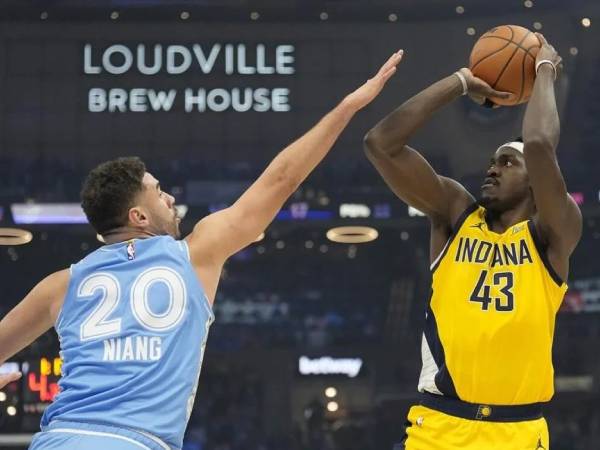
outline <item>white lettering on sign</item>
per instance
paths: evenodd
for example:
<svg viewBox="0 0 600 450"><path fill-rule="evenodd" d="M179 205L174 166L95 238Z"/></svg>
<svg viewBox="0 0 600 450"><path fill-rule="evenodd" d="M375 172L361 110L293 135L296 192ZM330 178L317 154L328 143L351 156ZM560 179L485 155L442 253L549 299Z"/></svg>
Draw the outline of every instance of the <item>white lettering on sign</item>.
<svg viewBox="0 0 600 450"><path fill-rule="evenodd" d="M299 357L299 372L303 375L345 375L351 378L356 377L360 371L364 361L360 358L344 358L322 357L314 359L304 356Z"/></svg>
<svg viewBox="0 0 600 450"><path fill-rule="evenodd" d="M371 216L371 209L367 205L361 204L341 204L339 209L339 213L341 218L367 218Z"/></svg>
<svg viewBox="0 0 600 450"><path fill-rule="evenodd" d="M120 75L130 71L136 71L145 75L155 75L162 71L168 74L179 75L191 70L199 69L203 74L211 74L218 66L225 74L258 75L290 75L295 73L295 47L289 44L271 45L260 43L255 45L215 43L209 46L196 43L191 45L171 45L165 46L158 44L151 46L144 44L130 46L123 44L114 44L102 49L98 49L88 42L84 46L84 73L90 75L107 74Z"/></svg>
<svg viewBox="0 0 600 450"><path fill-rule="evenodd" d="M289 44L269 45L263 43L251 44L230 44L216 43L205 45L197 43L164 45L130 44L117 43L102 47L87 42L83 49L83 69L85 74L92 76L105 75L117 77L126 74L130 77L137 73L146 77L162 75L160 88L151 89L144 80L146 86L125 89L116 85L108 88L93 87L88 90L88 111L97 113L104 112L114 113L171 111L181 107L186 113L199 112L223 112L227 111L244 112L287 112L291 110L289 88L280 86L270 87L186 87L179 89L164 88L164 75L179 76L188 73L238 75L248 77L291 75L295 73L295 47Z"/></svg>

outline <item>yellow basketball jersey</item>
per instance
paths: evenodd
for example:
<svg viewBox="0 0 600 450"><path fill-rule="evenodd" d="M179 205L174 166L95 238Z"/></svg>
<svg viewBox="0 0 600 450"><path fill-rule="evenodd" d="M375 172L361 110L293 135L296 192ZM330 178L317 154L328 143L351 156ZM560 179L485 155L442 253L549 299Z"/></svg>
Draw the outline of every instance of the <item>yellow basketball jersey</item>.
<svg viewBox="0 0 600 450"><path fill-rule="evenodd" d="M419 383L419 390L456 397L466 402L505 405L524 404L549 401L553 394L552 345L556 314L567 287L549 264L532 221L523 221L512 226L501 234L489 230L485 220L485 208L473 204L462 216L453 235L432 267L432 294L422 342L423 366Z"/></svg>

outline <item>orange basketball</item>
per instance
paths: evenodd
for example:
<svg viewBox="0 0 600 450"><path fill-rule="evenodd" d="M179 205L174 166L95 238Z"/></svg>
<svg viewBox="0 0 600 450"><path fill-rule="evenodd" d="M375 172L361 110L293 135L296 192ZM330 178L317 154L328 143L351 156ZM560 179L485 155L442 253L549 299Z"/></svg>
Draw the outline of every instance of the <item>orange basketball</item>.
<svg viewBox="0 0 600 450"><path fill-rule="evenodd" d="M507 99L491 99L496 103L502 105L514 105L526 102L531 94L535 78L535 62L536 56L541 46L539 39L534 33L524 27L513 25L502 25L488 31L480 37L473 47L470 57L470 69L475 76L485 81L495 90L513 93L514 95Z"/></svg>

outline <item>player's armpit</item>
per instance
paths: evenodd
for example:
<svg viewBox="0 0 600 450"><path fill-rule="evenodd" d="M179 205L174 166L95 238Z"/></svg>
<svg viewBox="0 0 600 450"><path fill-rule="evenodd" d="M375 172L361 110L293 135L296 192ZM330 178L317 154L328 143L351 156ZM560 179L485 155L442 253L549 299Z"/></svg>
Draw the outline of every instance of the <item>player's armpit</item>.
<svg viewBox="0 0 600 450"><path fill-rule="evenodd" d="M67 291L70 277L69 269L65 269L51 274L35 286L23 300L0 321L0 362L5 361L27 346L53 326L57 318Z"/></svg>
<svg viewBox="0 0 600 450"><path fill-rule="evenodd" d="M570 255L579 241L582 231L582 218L580 210L573 198L569 195L553 149L551 144L535 140L530 140L525 143L524 154L529 178L537 210L537 223L543 238L548 244L557 249L566 257Z"/></svg>

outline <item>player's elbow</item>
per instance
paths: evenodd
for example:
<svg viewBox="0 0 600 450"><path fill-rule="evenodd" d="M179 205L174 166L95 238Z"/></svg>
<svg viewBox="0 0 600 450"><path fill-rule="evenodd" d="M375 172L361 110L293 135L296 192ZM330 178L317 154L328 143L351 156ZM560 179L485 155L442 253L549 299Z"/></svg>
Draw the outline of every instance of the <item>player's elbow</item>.
<svg viewBox="0 0 600 450"><path fill-rule="evenodd" d="M374 128L366 133L363 139L363 148L365 153L369 159L375 158L382 154L381 147L381 139L376 129Z"/></svg>

